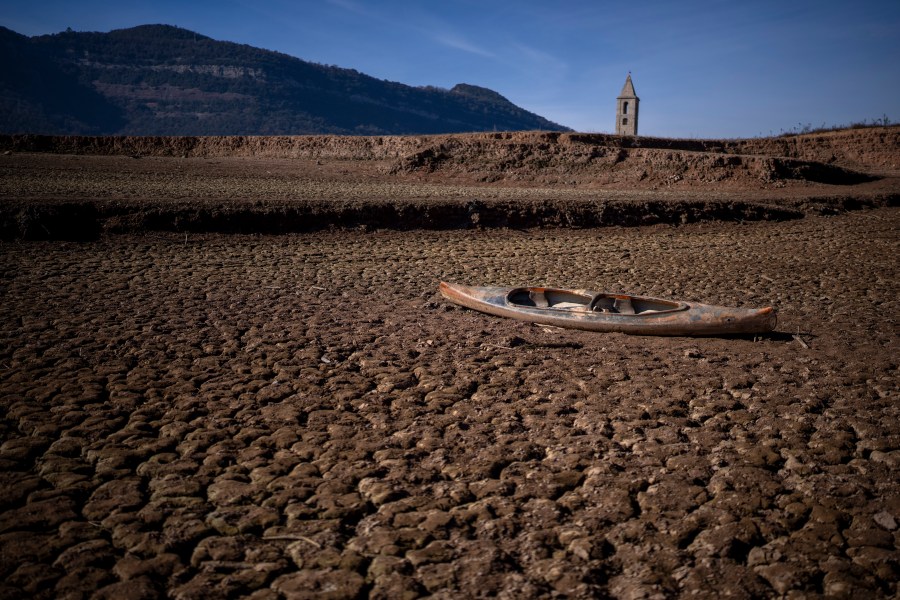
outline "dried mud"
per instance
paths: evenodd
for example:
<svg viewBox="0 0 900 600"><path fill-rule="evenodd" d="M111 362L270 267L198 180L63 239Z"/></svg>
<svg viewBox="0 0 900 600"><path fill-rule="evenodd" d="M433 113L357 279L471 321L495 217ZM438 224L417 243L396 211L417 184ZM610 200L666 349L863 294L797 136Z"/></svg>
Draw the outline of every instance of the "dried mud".
<svg viewBox="0 0 900 600"><path fill-rule="evenodd" d="M703 141L530 133L406 138L0 138L0 343L0 598L437 598L896 597L900 566L900 394L898 388L898 127L763 140ZM439 280L500 285L541 284L611 290L742 306L775 305L780 323L775 334L754 338L652 338L551 329L485 315L446 304L436 291Z"/></svg>
<svg viewBox="0 0 900 600"><path fill-rule="evenodd" d="M95 242L6 242L1 246L0 363L0 597L346 598L461 597L894 597L897 593L900 507L898 397L898 208L883 208L786 222L565 230L322 232L276 236L181 234L106 236ZM542 328L449 306L436 293L438 280L502 284L530 282L621 290L739 305L775 304L781 315L777 334L756 339L662 339Z"/></svg>

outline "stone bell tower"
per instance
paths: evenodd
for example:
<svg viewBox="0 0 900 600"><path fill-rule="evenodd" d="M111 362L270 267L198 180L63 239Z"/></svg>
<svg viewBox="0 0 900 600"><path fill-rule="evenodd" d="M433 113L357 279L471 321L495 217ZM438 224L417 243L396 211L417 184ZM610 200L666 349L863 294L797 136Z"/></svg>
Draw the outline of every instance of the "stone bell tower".
<svg viewBox="0 0 900 600"><path fill-rule="evenodd" d="M639 99L636 95L632 81L630 71L628 76L617 100L616 129L616 134L626 136L638 136L638 111Z"/></svg>

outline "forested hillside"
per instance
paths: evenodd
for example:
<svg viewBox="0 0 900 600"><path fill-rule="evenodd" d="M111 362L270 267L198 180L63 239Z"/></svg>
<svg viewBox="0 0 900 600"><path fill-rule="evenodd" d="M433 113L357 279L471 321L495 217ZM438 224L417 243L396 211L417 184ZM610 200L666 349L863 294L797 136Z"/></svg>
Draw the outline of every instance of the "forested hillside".
<svg viewBox="0 0 900 600"><path fill-rule="evenodd" d="M191 31L164 25L150 25L103 33L66 32L30 38L0 27L0 46L6 58L0 72L0 131L10 133L161 135L397 134L422 134L505 130L562 130L566 128L520 108L492 90L462 83L451 89L416 87L377 79L353 70L307 62L287 55L240 44L218 41Z"/></svg>

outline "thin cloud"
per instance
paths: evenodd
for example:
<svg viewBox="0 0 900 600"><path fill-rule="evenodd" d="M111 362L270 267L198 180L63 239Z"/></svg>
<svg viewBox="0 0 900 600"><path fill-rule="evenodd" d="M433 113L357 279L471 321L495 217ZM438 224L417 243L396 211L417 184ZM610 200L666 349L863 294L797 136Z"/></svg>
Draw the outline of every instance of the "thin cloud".
<svg viewBox="0 0 900 600"><path fill-rule="evenodd" d="M496 54L468 40L454 32L448 31L444 33L434 34L435 29L445 29L447 25L427 14L421 14L416 17L414 12L405 20L399 22L386 16L379 12L373 12L362 5L352 0L327 0L329 4L355 14L396 27L401 27L424 36L441 45L485 58L494 59L498 58Z"/></svg>
<svg viewBox="0 0 900 600"><path fill-rule="evenodd" d="M544 71L559 73L568 70L568 64L562 60L553 55L528 45L518 43L514 43L510 46L519 56L525 58L531 65Z"/></svg>
<svg viewBox="0 0 900 600"><path fill-rule="evenodd" d="M433 37L434 41L445 46L462 51L487 58L494 59L498 58L495 54L468 41L461 37L450 33L445 33Z"/></svg>

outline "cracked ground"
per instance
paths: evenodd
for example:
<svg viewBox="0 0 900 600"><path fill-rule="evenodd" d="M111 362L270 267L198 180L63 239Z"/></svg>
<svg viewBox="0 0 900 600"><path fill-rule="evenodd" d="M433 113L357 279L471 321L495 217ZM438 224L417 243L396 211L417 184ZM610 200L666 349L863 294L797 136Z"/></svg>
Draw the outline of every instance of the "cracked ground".
<svg viewBox="0 0 900 600"><path fill-rule="evenodd" d="M277 236L194 234L106 236L92 243L5 242L0 255L0 598L210 598L617 597L895 597L900 573L900 405L898 401L898 208L885 208L778 223L688 225L679 227L412 232L331 232ZM653 338L553 329L492 317L449 305L436 293L439 280L490 285L549 284L747 306L775 305L780 315L777 333L757 338Z"/></svg>

